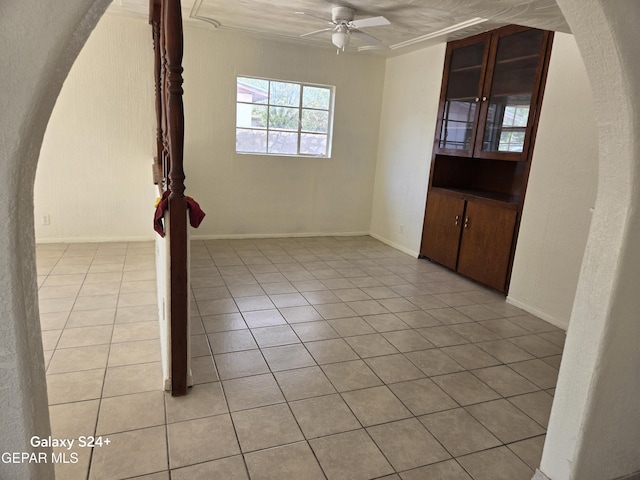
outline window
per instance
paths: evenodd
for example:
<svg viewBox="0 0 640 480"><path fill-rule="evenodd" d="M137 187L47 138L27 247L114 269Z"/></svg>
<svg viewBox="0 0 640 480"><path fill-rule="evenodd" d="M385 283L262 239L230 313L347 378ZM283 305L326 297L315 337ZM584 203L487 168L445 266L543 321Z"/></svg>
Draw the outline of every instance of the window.
<svg viewBox="0 0 640 480"><path fill-rule="evenodd" d="M529 105L517 106L511 106L507 105L504 109L504 113L498 151L507 151L522 152L524 147L525 134L529 113Z"/></svg>
<svg viewBox="0 0 640 480"><path fill-rule="evenodd" d="M252 153L274 155L329 157L331 148L332 110L333 104L333 87L245 77L237 77L236 146L236 153Z"/></svg>

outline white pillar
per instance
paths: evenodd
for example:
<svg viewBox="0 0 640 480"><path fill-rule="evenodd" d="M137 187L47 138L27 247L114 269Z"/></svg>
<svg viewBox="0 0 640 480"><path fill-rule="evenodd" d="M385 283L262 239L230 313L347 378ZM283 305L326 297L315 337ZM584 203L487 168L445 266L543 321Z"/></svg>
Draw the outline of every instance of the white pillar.
<svg viewBox="0 0 640 480"><path fill-rule="evenodd" d="M0 430L0 453L31 452L30 439L36 435L44 437L50 434L46 387L37 301L33 215L33 190L36 166L45 129L63 81L86 39L111 0L59 0L52 4L38 0L4 1L0 6L0 104ZM54 476L52 463L7 463L0 461L0 478L50 479Z"/></svg>
<svg viewBox="0 0 640 480"><path fill-rule="evenodd" d="M596 204L572 314L540 469L550 480L610 480L640 471L640 181L637 170L640 163L640 65L637 48L640 43L640 3L634 0L557 0L576 38L590 79L599 134L599 180Z"/></svg>

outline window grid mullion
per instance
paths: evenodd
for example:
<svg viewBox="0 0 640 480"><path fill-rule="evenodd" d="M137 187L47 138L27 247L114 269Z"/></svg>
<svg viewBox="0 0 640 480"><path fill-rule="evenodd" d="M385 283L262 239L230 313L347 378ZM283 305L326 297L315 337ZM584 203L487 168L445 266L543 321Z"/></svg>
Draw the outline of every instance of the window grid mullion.
<svg viewBox="0 0 640 480"><path fill-rule="evenodd" d="M271 86L272 82L268 80L268 84L267 107L267 118L266 125L267 137L266 152L269 153L270 140L271 134L270 124L271 108Z"/></svg>
<svg viewBox="0 0 640 480"><path fill-rule="evenodd" d="M297 144L297 154L300 154L301 141L302 123L302 105L305 85L301 85L300 92L298 108L298 121Z"/></svg>

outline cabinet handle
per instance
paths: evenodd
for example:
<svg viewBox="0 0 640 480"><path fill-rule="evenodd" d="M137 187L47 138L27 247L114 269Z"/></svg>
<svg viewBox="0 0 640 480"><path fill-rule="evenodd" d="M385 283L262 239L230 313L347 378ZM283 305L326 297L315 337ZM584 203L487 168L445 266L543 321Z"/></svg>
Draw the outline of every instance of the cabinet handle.
<svg viewBox="0 0 640 480"><path fill-rule="evenodd" d="M487 97L485 96L483 96L482 99L483 102L487 100Z"/></svg>
<svg viewBox="0 0 640 480"><path fill-rule="evenodd" d="M457 227L459 225L459 221L460 217L461 216L457 215L455 217L455 226Z"/></svg>
<svg viewBox="0 0 640 480"><path fill-rule="evenodd" d="M480 99L479 97L476 97L475 100L476 103L478 103Z"/></svg>
<svg viewBox="0 0 640 480"><path fill-rule="evenodd" d="M470 218L466 217L464 223L464 228L467 229L469 225L469 219Z"/></svg>

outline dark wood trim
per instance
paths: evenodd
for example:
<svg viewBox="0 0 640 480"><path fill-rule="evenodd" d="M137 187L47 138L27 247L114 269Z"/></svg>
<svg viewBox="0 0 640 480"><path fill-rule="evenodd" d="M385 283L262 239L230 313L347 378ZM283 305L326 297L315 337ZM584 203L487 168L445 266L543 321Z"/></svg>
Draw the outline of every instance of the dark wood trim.
<svg viewBox="0 0 640 480"><path fill-rule="evenodd" d="M184 129L184 116L182 78L183 40L181 6L180 0L163 0L163 23L166 70L166 129L168 140L168 156L170 160L168 179L168 188L170 192L168 199L169 225L170 282L171 300L170 312L171 316L171 383L173 396L183 395L187 393L188 365L188 308L189 304L188 287L187 203L185 195L185 177L183 165Z"/></svg>
<svg viewBox="0 0 640 480"><path fill-rule="evenodd" d="M169 278L170 356L170 372L171 394L175 396L186 395L188 386L189 322L188 308L189 304L188 238L187 229L187 200L185 196L185 177L183 165L184 135L183 79L182 75L183 41L181 6L180 0L150 0L149 21L151 25L154 50L154 75L156 95L156 144L157 156L153 165L154 182L158 184L160 192L169 191L168 201L167 238L169 245Z"/></svg>
<svg viewBox="0 0 640 480"><path fill-rule="evenodd" d="M149 23L151 23L154 54L154 72L155 94L156 126L156 154L153 165L153 178L154 184L158 185L160 197L166 186L165 180L166 178L163 160L165 157L163 141L163 125L162 118L163 114L162 95L162 64L161 41L161 5L160 0L150 0L150 6Z"/></svg>

